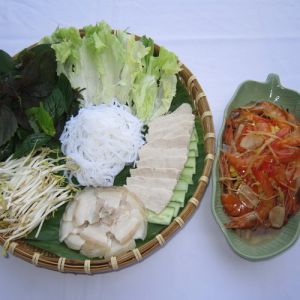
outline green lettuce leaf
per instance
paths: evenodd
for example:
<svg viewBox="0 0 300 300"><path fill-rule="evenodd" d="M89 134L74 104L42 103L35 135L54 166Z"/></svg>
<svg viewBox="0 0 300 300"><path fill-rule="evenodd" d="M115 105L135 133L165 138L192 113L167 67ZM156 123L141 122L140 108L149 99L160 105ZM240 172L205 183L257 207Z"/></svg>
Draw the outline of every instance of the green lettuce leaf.
<svg viewBox="0 0 300 300"><path fill-rule="evenodd" d="M138 41L131 35L124 31L113 31L108 24L102 22L92 26L84 27L85 36L81 39L79 32L72 28L61 28L56 30L51 37L45 38L41 42L53 43L51 47L55 50L58 64L57 69L58 74L64 74L70 81L73 88L82 90L83 99L80 105L85 106L93 104L110 103L115 97L120 103L127 104L132 111L146 123L157 116L164 114L168 111L176 91L177 74L180 70L176 55L161 47L158 57L154 55L154 40L144 37Z"/></svg>

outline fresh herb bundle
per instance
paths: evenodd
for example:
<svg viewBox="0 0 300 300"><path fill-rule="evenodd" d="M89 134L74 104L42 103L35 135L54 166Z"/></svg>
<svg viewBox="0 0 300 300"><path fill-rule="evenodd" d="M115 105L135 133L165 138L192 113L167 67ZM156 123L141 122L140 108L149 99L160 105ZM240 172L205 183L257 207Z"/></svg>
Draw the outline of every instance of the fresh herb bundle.
<svg viewBox="0 0 300 300"><path fill-rule="evenodd" d="M55 53L50 44L42 44L23 51L14 59L0 49L0 162L12 154L17 158L21 157L31 152L33 148L37 149L45 145L57 147L57 142L67 118L78 109L78 102L74 100L79 97L79 91L73 90L67 78L62 74L58 77L56 72L57 66Z"/></svg>

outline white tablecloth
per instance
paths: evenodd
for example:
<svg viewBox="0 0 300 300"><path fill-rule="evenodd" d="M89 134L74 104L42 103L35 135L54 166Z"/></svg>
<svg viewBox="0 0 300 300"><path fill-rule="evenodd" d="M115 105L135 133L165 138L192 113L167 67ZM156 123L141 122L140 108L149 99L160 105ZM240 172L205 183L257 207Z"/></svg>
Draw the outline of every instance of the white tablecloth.
<svg viewBox="0 0 300 300"><path fill-rule="evenodd" d="M104 19L114 28L126 29L140 35L146 34L162 45L175 52L196 76L206 93L214 116L216 131L220 128L224 108L239 84L243 81L249 79L264 81L268 73L278 73L285 86L300 90L300 2L289 0L260 0L244 1L234 0L178 1L174 0L162 1L150 1L126 0L102 1L92 0L80 1L0 0L0 36L1 48L12 54L48 35L58 26L83 26ZM206 191L200 207L188 224L164 247L141 263L120 271L92 276L63 274L36 267L12 256L8 259L0 258L0 299L44 300L51 299L199 299L290 299L300 299L300 265L299 261L300 245L299 241L291 248L282 254L270 260L261 262L249 262L236 255L230 248L212 216L210 207L211 184Z"/></svg>

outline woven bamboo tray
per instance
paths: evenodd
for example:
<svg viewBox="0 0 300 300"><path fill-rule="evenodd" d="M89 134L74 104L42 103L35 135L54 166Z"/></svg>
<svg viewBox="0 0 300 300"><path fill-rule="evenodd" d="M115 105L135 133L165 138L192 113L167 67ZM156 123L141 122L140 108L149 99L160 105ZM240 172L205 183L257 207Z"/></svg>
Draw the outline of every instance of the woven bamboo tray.
<svg viewBox="0 0 300 300"><path fill-rule="evenodd" d="M185 224L191 217L199 205L209 181L215 155L215 134L212 114L205 93L196 78L184 64L181 64L181 70L179 73L179 79L184 85L194 102L196 113L196 117L201 119L204 133L204 145L205 153L203 170L199 180L197 188L194 194L188 201L181 213L159 234L154 238L143 245L133 250L118 256L114 256L109 259L87 260L68 259L63 257L59 257L46 251L27 244L25 240L18 240L10 243L8 252L24 260L37 266L60 272L81 273L92 274L118 270L141 261L157 250L165 245L169 239L173 237ZM6 240L5 236L0 233L0 242L3 246ZM159 46L155 44L155 54L159 52ZM85 34L81 31L81 35Z"/></svg>

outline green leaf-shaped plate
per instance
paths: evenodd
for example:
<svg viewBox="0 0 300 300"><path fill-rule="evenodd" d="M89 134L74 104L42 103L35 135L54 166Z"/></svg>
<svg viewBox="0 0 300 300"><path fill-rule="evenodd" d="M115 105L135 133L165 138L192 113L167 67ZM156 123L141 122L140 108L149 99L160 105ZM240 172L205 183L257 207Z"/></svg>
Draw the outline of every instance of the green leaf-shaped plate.
<svg viewBox="0 0 300 300"><path fill-rule="evenodd" d="M262 241L258 241L258 238L249 237L249 231L243 232L225 228L223 224L228 222L229 218L224 212L221 202L221 186L219 180L219 157L222 146L222 136L224 129L226 119L232 110L245 105L251 102L270 101L279 105L287 109L294 114L300 119L300 94L295 91L287 89L281 86L279 76L274 74L270 74L264 83L253 81L247 81L241 84L228 105L225 110L223 122L218 139L217 152L217 156L214 163L213 176L212 213L224 234L229 244L237 254L249 260L260 260L270 258L280 253L290 247L297 239L300 233L300 212L293 216L283 228L271 232L262 236L266 237Z"/></svg>

